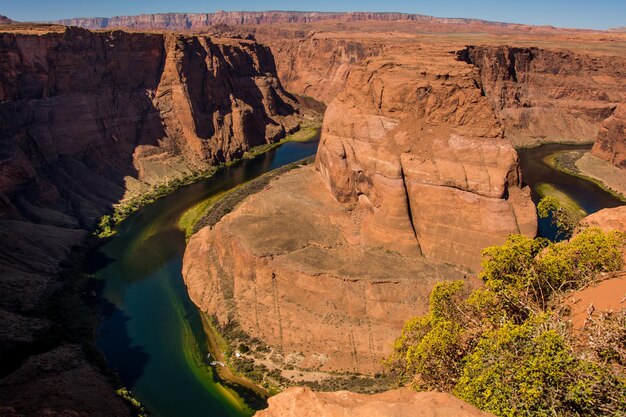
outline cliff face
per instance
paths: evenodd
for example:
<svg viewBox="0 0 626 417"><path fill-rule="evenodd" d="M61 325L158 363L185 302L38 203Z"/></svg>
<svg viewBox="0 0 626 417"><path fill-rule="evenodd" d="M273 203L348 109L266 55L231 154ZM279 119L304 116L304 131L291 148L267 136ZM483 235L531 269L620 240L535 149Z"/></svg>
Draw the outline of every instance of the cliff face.
<svg viewBox="0 0 626 417"><path fill-rule="evenodd" d="M339 201L354 204L366 212L361 228L366 244L412 254L422 254L429 258L475 268L479 265L481 248L502 242L509 233L535 234L536 220L528 189L522 189L516 154L508 141L502 139L503 129L495 113L478 86L478 75L474 68L457 61L438 49L410 51L406 49L369 60L367 64L353 69L348 80L346 89L328 106L316 166L333 194Z"/></svg>
<svg viewBox="0 0 626 417"><path fill-rule="evenodd" d="M592 150L592 153L598 157L605 160L618 167L626 169L626 104L621 104L615 108L612 115L603 121L600 131Z"/></svg>
<svg viewBox="0 0 626 417"><path fill-rule="evenodd" d="M350 392L318 393L305 388L291 388L270 399L268 409L256 413L258 417L315 417L319 416L328 417L367 417L371 416L384 417L444 417L448 416L463 417L488 417L493 415L481 411L449 394L430 392L423 392L417 393L408 389L401 389L374 395L363 395Z"/></svg>
<svg viewBox="0 0 626 417"><path fill-rule="evenodd" d="M463 18L440 18L416 14L364 12L302 12L280 11L248 12L229 12L219 11L215 13L181 13L147 14L132 16L117 16L110 18L75 18L62 20L56 23L69 26L78 26L91 29L118 28L118 27L144 29L196 30L219 24L238 25L299 24L315 23L327 21L354 22L372 21L395 22L401 21L431 24L454 25L468 25L473 24L500 28L511 27L517 28L530 26Z"/></svg>
<svg viewBox="0 0 626 417"><path fill-rule="evenodd" d="M591 55L567 51L501 46L471 46L459 52L459 58L478 67L480 72L481 87L492 105L504 122L507 137L515 144L523 145L538 142L565 141L590 143L596 138L603 120L608 117L619 103L626 101L626 85L622 82L626 76L626 59L620 56Z"/></svg>
<svg viewBox="0 0 626 417"><path fill-rule="evenodd" d="M356 39L347 39L313 33L302 36L283 38L280 33L266 32L256 34L257 38L268 45L276 58L278 74L282 82L289 91L302 95L309 96L325 103L330 103L339 92L343 90L352 66L362 63L365 59L382 54L383 44L379 42Z"/></svg>
<svg viewBox="0 0 626 417"><path fill-rule="evenodd" d="M393 251L365 246L362 241L360 225L366 212L336 201L328 192L322 179L311 165L290 172L271 183L267 189L251 197L212 228L206 227L192 237L185 252L183 274L191 298L203 311L215 316L222 325L234 320L252 337L260 338L288 358L295 358L299 368L327 371L373 373L381 371L381 361L388 353L407 318L426 312L429 293L437 280L463 279L463 272L450 266L430 262L417 256L407 257Z"/></svg>
<svg viewBox="0 0 626 417"><path fill-rule="evenodd" d="M298 105L282 88L277 78L273 57L269 49L254 42L235 40L216 40L206 37L110 32L93 33L82 29L67 29L61 32L36 35L0 32L0 254L0 313L1 355L10 366L3 366L0 384L30 392L26 376L39 381L37 369L55 361L56 354L72 349L70 368L93 374L79 349L64 347L62 338L57 340L58 325L46 318L45 308L51 295L63 285L57 279L60 261L66 257L73 245L80 243L97 218L115 203L155 185L239 156L251 146L277 140L296 128L299 120ZM71 393L72 387L43 378L40 382L48 390L57 385L67 399L66 408L106 414L107 406L96 402L85 407L86 401ZM0 404L32 411L43 406L44 396L28 400L3 387ZM103 390L108 385L102 376L95 384ZM102 395L102 401L117 401ZM52 372L50 378L64 379Z"/></svg>

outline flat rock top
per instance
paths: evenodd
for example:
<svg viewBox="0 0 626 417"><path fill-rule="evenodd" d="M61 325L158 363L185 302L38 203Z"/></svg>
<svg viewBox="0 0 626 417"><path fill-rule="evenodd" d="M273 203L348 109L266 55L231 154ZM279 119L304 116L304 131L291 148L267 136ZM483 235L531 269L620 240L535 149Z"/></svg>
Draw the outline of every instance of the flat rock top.
<svg viewBox="0 0 626 417"><path fill-rule="evenodd" d="M423 392L419 393L406 389L395 390L373 395L358 394L346 391L332 392L314 392L307 388L291 388L278 395L269 399L269 408L257 413L257 417L288 417L292 416L305 417L342 417L346 416L355 417L436 417L440 416L471 417L487 417L492 415L481 411L457 398L449 394L430 392Z"/></svg>
<svg viewBox="0 0 626 417"><path fill-rule="evenodd" d="M275 180L262 192L248 198L232 213L225 217L217 226L239 240L250 252L260 257L273 257L275 261L287 264L291 268L314 275L320 273L334 275L347 279L370 280L411 280L419 277L430 280L440 276L440 269L450 274L453 270L429 262L419 257L409 258L392 251L368 247L362 244L358 225L362 214L351 206L337 202L331 195L325 184L312 165L286 173ZM461 275L456 270L453 275Z"/></svg>

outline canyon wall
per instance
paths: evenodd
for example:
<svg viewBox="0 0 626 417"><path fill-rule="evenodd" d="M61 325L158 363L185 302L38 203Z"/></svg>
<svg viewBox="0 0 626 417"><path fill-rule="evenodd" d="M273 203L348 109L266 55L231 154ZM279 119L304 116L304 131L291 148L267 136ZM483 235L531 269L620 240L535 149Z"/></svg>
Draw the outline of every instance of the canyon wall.
<svg viewBox="0 0 626 417"><path fill-rule="evenodd" d="M596 139L603 121L612 114L618 104L626 101L626 86L623 81L626 76L626 60L624 56L578 53L573 51L544 49L532 47L484 46L471 46L459 52L459 59L479 67L481 88L504 123L507 137L516 145L529 145L545 142L566 142L591 143Z"/></svg>
<svg viewBox="0 0 626 417"><path fill-rule="evenodd" d="M124 410L123 402L105 394L109 384L87 360L80 346L66 344L61 325L49 317L48 306L65 284L58 277L60 263L85 236L97 219L119 200L142 193L154 186L241 156L249 147L275 141L299 127L299 104L283 90L277 77L273 56L268 48L251 41L191 36L111 32L94 33L76 28L47 33L0 32L0 261L0 353L3 358L0 405L14 407L18 412L33 413L46 407L64 407L93 415L106 415L109 411L107 401ZM72 386L65 376L95 380L84 392ZM54 394L68 400L55 405L49 400ZM86 401L84 396L103 391L98 400ZM28 398L17 392L30 393Z"/></svg>
<svg viewBox="0 0 626 417"><path fill-rule="evenodd" d="M603 121L600 131L592 150L594 155L609 162L617 167L626 169L626 102L617 106L613 114Z"/></svg>
<svg viewBox="0 0 626 417"><path fill-rule="evenodd" d="M536 218L528 189L522 189L516 153L508 141L503 138L503 126L479 87L478 73L475 68L455 60L446 52L436 48L408 50L404 48L372 60L352 70L346 87L328 107L316 166L334 196L341 202L354 204L368 213L362 220L361 230L366 244L410 254L422 254L428 258L476 269L480 262L480 251L485 247L500 243L509 233L522 233L534 236L536 229Z"/></svg>
<svg viewBox="0 0 626 417"><path fill-rule="evenodd" d="M125 16L85 18L74 18L61 20L56 23L69 26L77 26L92 29L119 28L182 30L201 30L210 26L223 24L230 25L308 24L328 21L347 22L408 22L445 25L477 25L498 28L533 28L530 26L524 25L463 18L441 18L424 15L400 13L366 12L294 12L290 11L236 12L219 11L214 13L179 13L145 14L133 16ZM555 28L545 27L544 29L552 30Z"/></svg>
<svg viewBox="0 0 626 417"><path fill-rule="evenodd" d="M269 30L257 32L255 36L270 47L276 59L278 75L281 81L290 92L312 97L321 102L330 103L339 92L343 90L352 66L362 63L365 59L382 54L384 44L375 40L369 41L365 39L345 37L339 37L323 33L306 33L273 31Z"/></svg>

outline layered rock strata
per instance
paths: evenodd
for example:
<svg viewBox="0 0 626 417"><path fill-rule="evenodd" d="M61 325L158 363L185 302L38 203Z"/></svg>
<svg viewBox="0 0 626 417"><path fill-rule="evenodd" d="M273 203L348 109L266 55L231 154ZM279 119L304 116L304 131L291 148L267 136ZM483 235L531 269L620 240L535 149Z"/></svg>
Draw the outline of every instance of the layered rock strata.
<svg viewBox="0 0 626 417"><path fill-rule="evenodd" d="M90 29L119 28L153 29L168 30L201 30L211 26L223 24L230 25L310 24L328 21L343 22L370 22L374 21L393 22L405 22L436 25L473 25L482 27L528 29L532 26L463 18L441 18L424 15L400 13L366 12L311 12L269 11L257 12L235 11L231 12L219 11L214 13L177 13L145 14L133 16L124 16L64 19L57 23L69 26L78 26ZM556 30L551 27L543 27L542 30Z"/></svg>
<svg viewBox="0 0 626 417"><path fill-rule="evenodd" d="M80 243L97 218L123 198L139 194L155 185L207 168L213 164L239 157L252 146L275 141L297 128L300 116L297 102L284 91L277 78L273 56L268 48L254 42L242 40L217 40L210 37L112 32L93 33L82 29L66 29L54 32L34 34L17 32L0 32L0 315L8 319L0 320L0 350L4 361L0 384L16 381L17 375L37 375L36 368L40 365L42 378L62 378L44 369L64 347L57 348L59 325L46 317L46 307L51 296L62 287L56 276L60 269L59 262L66 257L73 246ZM8 389L1 389L0 405L16 407L17 412L46 405L35 399L28 405ZM98 415L80 398L68 395L67 409ZM71 360L86 363L72 367L86 371L89 366L78 348ZM40 381L49 390L57 383ZM107 387L108 383L102 378L95 385ZM27 392L26 382L20 380L21 387Z"/></svg>
<svg viewBox="0 0 626 417"><path fill-rule="evenodd" d="M446 417L450 416L461 417L488 417L493 415L481 411L459 399L449 394L430 392L423 392L417 393L407 389L396 390L374 395L365 395L344 391L330 393L314 392L306 388L291 388L276 396L271 398L267 409L257 413L257 417L342 417L346 416L357 417Z"/></svg>
<svg viewBox="0 0 626 417"><path fill-rule="evenodd" d="M620 168L626 169L626 104L620 104L615 110L612 115L603 121L600 131L592 150L592 154Z"/></svg>
<svg viewBox="0 0 626 417"><path fill-rule="evenodd" d="M407 318L425 311L430 290L437 281L463 278L462 272L450 266L441 265L416 257L407 257L393 251L363 246L360 224L365 213L361 210L338 202L328 193L322 179L311 165L290 172L271 182L265 190L249 198L212 228L205 227L191 238L184 256L183 273L191 298L202 310L215 317L222 325L234 320L251 336L262 339L287 357L296 358L295 365L301 368L329 371L373 373L381 369L381 360L387 353Z"/></svg>
<svg viewBox="0 0 626 417"><path fill-rule="evenodd" d="M526 145L549 142L569 142L590 143L595 140L599 132L614 129L615 120L607 122L611 125L601 129L602 122L612 114L618 104L626 101L626 88L624 84L626 59L622 56L594 55L563 50L555 50L529 47L489 46L471 46L459 52L459 58L478 67L480 74L480 85L488 99L503 121L506 129L506 136L516 145Z"/></svg>
<svg viewBox="0 0 626 417"><path fill-rule="evenodd" d="M329 105L324 122L322 139L316 162L317 168L335 198L342 202L352 204L367 213L362 220L361 230L365 243L374 247L382 247L409 255L423 255L430 259L475 268L480 264L480 251L487 246L501 243L508 234L519 233L534 235L536 231L536 215L527 188L522 188L516 152L503 136L503 130L496 114L478 86L478 75L476 69L455 60L442 50L415 50L405 54L371 59L367 64L353 69L348 80L346 89Z"/></svg>

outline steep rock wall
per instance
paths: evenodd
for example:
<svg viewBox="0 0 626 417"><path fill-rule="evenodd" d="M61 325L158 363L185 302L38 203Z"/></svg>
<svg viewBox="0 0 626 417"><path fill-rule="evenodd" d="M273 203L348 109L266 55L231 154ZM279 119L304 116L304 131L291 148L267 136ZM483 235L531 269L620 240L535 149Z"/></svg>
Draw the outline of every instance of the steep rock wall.
<svg viewBox="0 0 626 417"><path fill-rule="evenodd" d="M480 74L480 85L492 105L504 122L507 137L516 145L525 145L544 142L593 142L598 134L602 121L611 115L616 106L626 100L626 85L622 82L626 76L626 59L620 56L592 55L569 51L501 46L471 46L459 52L460 59L478 67Z"/></svg>
<svg viewBox="0 0 626 417"><path fill-rule="evenodd" d="M481 249L500 243L511 233L536 234L536 218L528 189L522 189L516 153L507 140L502 139L503 129L497 116L479 88L477 71L438 49L404 51L369 60L365 65L353 69L348 79L346 89L328 106L316 166L333 194L339 201L354 204L369 214L363 218L361 230L368 246L379 246L409 254L422 254L429 258L474 268L479 265Z"/></svg>
<svg viewBox="0 0 626 417"><path fill-rule="evenodd" d="M257 32L256 37L270 47L276 58L278 74L288 91L301 95L310 96L325 103L330 103L339 92L343 90L352 66L362 63L367 58L381 54L384 47L380 42L330 36L323 33L311 33L301 37L296 34L287 32L287 37L283 37L283 32L267 31Z"/></svg>
<svg viewBox="0 0 626 417"><path fill-rule="evenodd" d="M265 11L257 12L235 11L231 12L220 11L213 13L176 13L146 14L131 16L124 16L64 19L56 23L71 26L78 26L91 29L118 28L185 30L197 30L220 24L233 25L263 25L292 23L297 24L304 24L328 21L351 22L369 22L373 21L394 22L409 22L440 25L477 25L485 27L504 28L531 28L530 26L463 18L441 18L424 15L399 13L365 12L303 12L281 11ZM546 30L553 30L556 28L545 27Z"/></svg>
<svg viewBox="0 0 626 417"><path fill-rule="evenodd" d="M72 373L42 371L65 348L59 325L45 317L48 298L62 286L56 275L73 245L79 244L98 217L123 198L137 194L155 185L239 156L251 146L275 141L297 128L300 116L297 102L284 91L277 78L273 56L267 47L250 41L191 36L112 32L94 33L76 28L36 35L16 32L0 32L0 316L0 352L4 360L0 383L9 386L19 378L19 389L33 393L29 400L4 387L0 396L0 404L29 414L47 406L46 398L36 396L37 388L30 390L23 374L44 386L46 393L58 386L60 395L68 401L57 406L94 415L108 415L107 401L120 403L113 408L125 409L122 401L97 394L109 385L102 376L93 383L94 391L72 391L71 384L57 381ZM82 375L98 374L79 349L74 349L70 366ZM84 401L84 395L95 395L104 402Z"/></svg>
<svg viewBox="0 0 626 417"><path fill-rule="evenodd" d="M600 131L592 150L592 153L598 157L605 160L618 167L626 169L626 104L619 104L611 116L604 120L601 126Z"/></svg>

